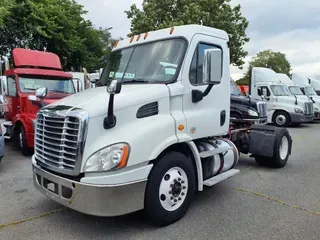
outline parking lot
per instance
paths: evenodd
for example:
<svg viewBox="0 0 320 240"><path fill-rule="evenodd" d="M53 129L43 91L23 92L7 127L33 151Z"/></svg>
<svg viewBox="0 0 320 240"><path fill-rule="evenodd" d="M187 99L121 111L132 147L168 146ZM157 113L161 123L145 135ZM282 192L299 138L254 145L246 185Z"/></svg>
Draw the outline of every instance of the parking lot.
<svg viewBox="0 0 320 240"><path fill-rule="evenodd" d="M141 212L115 218L102 218L85 215L65 208L39 193L33 186L31 168L31 159L23 156L13 148L9 142L6 146L6 155L0 165L0 239L4 240L27 239L78 239L195 239L286 239L290 240L297 239L320 240L320 147L319 143L320 123L315 123L295 128L288 129L293 137L293 152L286 167L282 169L272 169L260 167L255 164L254 160L242 155L238 166L240 174L198 194L191 208L184 218L172 225L162 228L158 228L150 223Z"/></svg>

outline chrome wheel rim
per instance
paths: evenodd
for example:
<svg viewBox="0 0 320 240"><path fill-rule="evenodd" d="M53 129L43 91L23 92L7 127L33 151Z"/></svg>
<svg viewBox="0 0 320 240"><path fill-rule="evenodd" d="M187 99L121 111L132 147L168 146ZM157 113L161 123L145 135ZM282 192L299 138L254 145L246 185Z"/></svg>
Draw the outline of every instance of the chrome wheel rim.
<svg viewBox="0 0 320 240"><path fill-rule="evenodd" d="M275 117L277 118L275 119L277 124L280 125L284 125L286 122L287 121L286 116L285 116L281 114Z"/></svg>
<svg viewBox="0 0 320 240"><path fill-rule="evenodd" d="M280 158L283 160L285 160L286 156L287 158L289 147L289 142L287 137L285 136L283 136L280 143L279 152Z"/></svg>
<svg viewBox="0 0 320 240"><path fill-rule="evenodd" d="M166 172L162 178L159 189L159 200L163 208L168 211L174 211L178 209L184 202L186 198L188 190L188 179L186 174L184 170L178 167L174 167L172 168Z"/></svg>

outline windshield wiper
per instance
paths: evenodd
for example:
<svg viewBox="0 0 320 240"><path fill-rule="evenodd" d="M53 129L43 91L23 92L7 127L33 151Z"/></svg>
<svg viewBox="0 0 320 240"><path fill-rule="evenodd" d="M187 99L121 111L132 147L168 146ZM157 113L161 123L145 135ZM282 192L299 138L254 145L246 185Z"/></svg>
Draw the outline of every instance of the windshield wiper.
<svg viewBox="0 0 320 240"><path fill-rule="evenodd" d="M124 80L123 83L149 83L149 81L137 78L138 79Z"/></svg>

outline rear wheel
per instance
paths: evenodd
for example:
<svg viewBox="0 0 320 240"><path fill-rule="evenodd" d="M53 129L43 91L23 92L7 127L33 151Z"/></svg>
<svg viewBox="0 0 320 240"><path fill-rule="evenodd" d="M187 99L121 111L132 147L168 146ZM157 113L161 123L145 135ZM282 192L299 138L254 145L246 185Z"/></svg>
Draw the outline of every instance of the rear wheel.
<svg viewBox="0 0 320 240"><path fill-rule="evenodd" d="M181 153L175 152L169 152L160 159L157 162L150 173L146 190L145 199L145 209L147 213L154 222L159 225L168 225L177 221L183 217L187 211L192 201L195 191L195 174L192 163L188 157Z"/></svg>

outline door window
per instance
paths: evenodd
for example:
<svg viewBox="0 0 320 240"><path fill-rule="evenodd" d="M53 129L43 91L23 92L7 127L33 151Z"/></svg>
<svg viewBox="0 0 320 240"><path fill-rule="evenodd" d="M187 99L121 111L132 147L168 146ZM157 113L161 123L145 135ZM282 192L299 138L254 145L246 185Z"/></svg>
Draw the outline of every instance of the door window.
<svg viewBox="0 0 320 240"><path fill-rule="evenodd" d="M189 74L189 80L192 85L199 85L203 84L203 65L204 55L204 51L208 49L221 49L216 46L208 44L202 43L200 43L197 47L194 54L191 64Z"/></svg>
<svg viewBox="0 0 320 240"><path fill-rule="evenodd" d="M261 86L257 88L257 92L259 96L265 95L263 93L265 90L267 92L267 96L264 97L269 97L270 95L270 91L268 87L264 86Z"/></svg>
<svg viewBox="0 0 320 240"><path fill-rule="evenodd" d="M15 81L12 77L8 77L7 79L8 85L7 83L8 91L8 96L11 96L16 97L17 93L16 85Z"/></svg>

